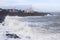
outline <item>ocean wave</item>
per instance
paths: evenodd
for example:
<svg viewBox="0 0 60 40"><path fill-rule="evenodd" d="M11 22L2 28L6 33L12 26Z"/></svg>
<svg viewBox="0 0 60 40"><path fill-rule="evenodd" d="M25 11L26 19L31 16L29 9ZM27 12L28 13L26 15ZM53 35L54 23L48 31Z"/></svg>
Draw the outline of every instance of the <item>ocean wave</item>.
<svg viewBox="0 0 60 40"><path fill-rule="evenodd" d="M35 16L34 17L33 16L32 17L29 17L29 16L28 17L18 17L18 16L6 16L6 18L4 19L4 22L0 24L0 38L1 40L60 40L60 33L57 32L56 31L55 29L59 29L57 28L57 25L59 25L60 23L59 21L60 21L60 19L59 19L60 17L57 16L53 16L53 17L51 16L51 17L48 17L46 16L46 17L43 16L43 17L40 17L38 16L38 17L35 17ZM21 39L8 38L5 35L7 30L9 33L18 35L19 37L21 37ZM55 33L53 33L53 30ZM54 18L54 19L53 19ZM54 27L53 27L54 26ZM56 27L55 26L56 26ZM59 26L58 26L59 27ZM55 28L54 28L55 27Z"/></svg>

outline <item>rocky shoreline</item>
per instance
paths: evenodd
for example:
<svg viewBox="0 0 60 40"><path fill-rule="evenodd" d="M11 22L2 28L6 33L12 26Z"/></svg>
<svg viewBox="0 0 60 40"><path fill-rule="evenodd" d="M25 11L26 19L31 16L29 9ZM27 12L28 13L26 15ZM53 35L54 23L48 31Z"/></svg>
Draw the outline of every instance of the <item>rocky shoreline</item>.
<svg viewBox="0 0 60 40"><path fill-rule="evenodd" d="M1 9L0 7L0 22L1 24L3 20L4 22L5 16L9 15L10 16L23 16L21 17L28 16L44 16L48 14L52 15L50 13L38 12L35 11L31 12L32 11L28 12L27 12L24 10L12 9Z"/></svg>

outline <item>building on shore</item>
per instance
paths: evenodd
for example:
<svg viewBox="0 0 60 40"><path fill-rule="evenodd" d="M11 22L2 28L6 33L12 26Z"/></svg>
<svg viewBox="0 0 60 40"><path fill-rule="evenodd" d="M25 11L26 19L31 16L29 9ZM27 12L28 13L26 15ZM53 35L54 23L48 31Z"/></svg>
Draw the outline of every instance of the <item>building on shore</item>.
<svg viewBox="0 0 60 40"><path fill-rule="evenodd" d="M29 8L23 11L26 13L33 13L35 11L31 8L33 7Z"/></svg>
<svg viewBox="0 0 60 40"><path fill-rule="evenodd" d="M10 13L11 12L18 12L18 10L16 9L8 9Z"/></svg>

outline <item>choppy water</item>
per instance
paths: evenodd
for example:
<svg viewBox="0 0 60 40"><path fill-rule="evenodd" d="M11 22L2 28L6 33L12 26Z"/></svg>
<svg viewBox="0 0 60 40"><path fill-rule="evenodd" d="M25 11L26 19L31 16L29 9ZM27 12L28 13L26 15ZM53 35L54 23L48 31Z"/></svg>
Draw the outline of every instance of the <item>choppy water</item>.
<svg viewBox="0 0 60 40"><path fill-rule="evenodd" d="M42 16L42 17L41 16L31 16L31 17L25 17L18 20L22 22L27 22L29 27L35 28L34 29L36 28L39 29L39 32L41 29L46 29L46 31L48 31L48 32L53 32L54 34L55 32L60 32L60 16ZM42 28L40 29L40 28ZM42 30L43 31L43 30Z"/></svg>
<svg viewBox="0 0 60 40"><path fill-rule="evenodd" d="M58 15L53 15L51 16L29 16L25 17L11 16L6 16L6 17L3 23L0 23L0 36L1 34L0 39L2 40L8 40L6 39L11 40L60 40L59 36L60 38L60 16ZM22 38L20 39L16 39L8 38L5 36L6 32L7 31L10 33L14 33L18 35L20 37ZM53 35L53 36L52 37L52 35ZM3 39L3 38L4 38L5 39Z"/></svg>

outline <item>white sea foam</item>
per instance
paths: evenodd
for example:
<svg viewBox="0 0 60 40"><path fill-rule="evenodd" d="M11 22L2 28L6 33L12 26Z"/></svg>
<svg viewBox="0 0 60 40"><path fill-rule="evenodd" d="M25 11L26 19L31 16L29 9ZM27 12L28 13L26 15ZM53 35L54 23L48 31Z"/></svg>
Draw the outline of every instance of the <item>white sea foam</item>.
<svg viewBox="0 0 60 40"><path fill-rule="evenodd" d="M34 28L29 26L31 23L31 22L24 21L20 21L20 19L24 18L22 17L14 16L10 17L12 16L7 16L2 24L0 24L0 40L8 40L6 39L11 40L60 40L60 33L49 33L48 30L47 32L45 28L44 31L45 30L42 34L42 32L39 32L40 31L42 31L43 29L43 27L42 29L40 28L39 30L37 29L38 27ZM22 38L20 39L7 38L6 35L5 37L6 32L7 30L9 33L13 33L18 35L18 36ZM44 23L40 23L40 26L44 26ZM35 26L39 24L35 23ZM32 23L32 24L33 24L34 23ZM46 25L46 24L45 23L45 25Z"/></svg>

